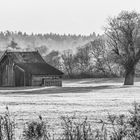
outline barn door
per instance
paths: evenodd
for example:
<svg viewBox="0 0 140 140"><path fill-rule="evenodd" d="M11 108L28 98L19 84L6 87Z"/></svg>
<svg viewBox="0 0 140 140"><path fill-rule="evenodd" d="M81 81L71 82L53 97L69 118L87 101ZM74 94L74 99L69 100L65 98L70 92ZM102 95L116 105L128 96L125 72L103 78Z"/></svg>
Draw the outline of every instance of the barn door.
<svg viewBox="0 0 140 140"><path fill-rule="evenodd" d="M25 80L24 82L25 79L24 76L24 72L18 69L16 69L15 72L15 86L19 87L20 86L24 86L25 84L24 85Z"/></svg>

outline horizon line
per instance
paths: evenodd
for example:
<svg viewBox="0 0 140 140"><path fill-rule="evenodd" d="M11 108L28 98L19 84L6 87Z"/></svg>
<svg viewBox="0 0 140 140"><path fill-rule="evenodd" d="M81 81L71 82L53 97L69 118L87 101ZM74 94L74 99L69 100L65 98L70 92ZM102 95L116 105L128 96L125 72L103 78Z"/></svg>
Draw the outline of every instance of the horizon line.
<svg viewBox="0 0 140 140"><path fill-rule="evenodd" d="M67 35L75 36L73 35L80 36L89 36L94 34L95 33L96 36L100 35L100 36L104 34L102 33L97 33L95 32L94 31L88 34L76 33L63 33L49 32L44 33L38 32L30 32L18 30L13 30L15 31L11 30L0 30L0 34L1 32L4 33L8 32L13 33L17 33L21 32L22 34L26 33L28 35L37 35L41 34L44 35L48 34L52 34L55 35L53 34L59 35L66 36L64 35L69 36Z"/></svg>

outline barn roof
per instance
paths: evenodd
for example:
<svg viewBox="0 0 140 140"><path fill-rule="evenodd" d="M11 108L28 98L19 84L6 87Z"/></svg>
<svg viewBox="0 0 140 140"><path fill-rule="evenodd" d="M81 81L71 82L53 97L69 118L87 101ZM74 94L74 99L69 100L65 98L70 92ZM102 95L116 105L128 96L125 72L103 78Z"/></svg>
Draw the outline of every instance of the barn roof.
<svg viewBox="0 0 140 140"><path fill-rule="evenodd" d="M63 73L59 70L48 64L46 62L39 53L38 51L26 52L8 52L6 50L0 59L0 63L6 55L7 56L16 64L14 65L16 65L23 69L27 72L35 75L62 75Z"/></svg>
<svg viewBox="0 0 140 140"><path fill-rule="evenodd" d="M38 51L33 51L31 52L8 52L4 55L6 55L10 56L12 60L16 63L45 63L44 59L42 58Z"/></svg>
<svg viewBox="0 0 140 140"><path fill-rule="evenodd" d="M16 63L17 67L18 66L27 72L32 74L35 75L62 75L63 73L57 69L46 63Z"/></svg>

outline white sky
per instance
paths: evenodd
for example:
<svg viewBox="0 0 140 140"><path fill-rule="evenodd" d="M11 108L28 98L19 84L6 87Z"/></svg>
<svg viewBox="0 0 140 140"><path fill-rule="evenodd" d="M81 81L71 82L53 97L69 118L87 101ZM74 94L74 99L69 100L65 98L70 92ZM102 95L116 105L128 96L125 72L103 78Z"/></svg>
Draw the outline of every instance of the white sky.
<svg viewBox="0 0 140 140"><path fill-rule="evenodd" d="M51 33L49 32L64 34L64 33L69 34L67 33L76 34L83 34L87 35L93 32L99 33L103 33L103 27L106 23L106 19L110 16L114 16L118 14L121 10L135 10L140 13L140 0L0 0L0 31L4 31L8 30L13 31L21 31L29 33Z"/></svg>

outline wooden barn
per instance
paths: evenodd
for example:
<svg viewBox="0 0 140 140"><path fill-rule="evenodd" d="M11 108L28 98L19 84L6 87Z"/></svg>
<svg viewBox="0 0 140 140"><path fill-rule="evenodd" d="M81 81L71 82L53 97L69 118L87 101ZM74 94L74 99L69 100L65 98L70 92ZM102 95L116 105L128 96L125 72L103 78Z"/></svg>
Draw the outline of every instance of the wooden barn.
<svg viewBox="0 0 140 140"><path fill-rule="evenodd" d="M30 52L10 52L6 51L1 57L0 62L0 86L17 86L15 87L22 86L62 86L62 77L63 73L57 69L46 63L44 59L41 56L38 51Z"/></svg>

